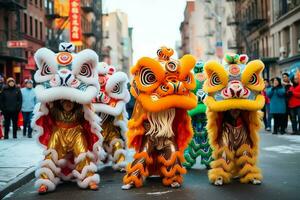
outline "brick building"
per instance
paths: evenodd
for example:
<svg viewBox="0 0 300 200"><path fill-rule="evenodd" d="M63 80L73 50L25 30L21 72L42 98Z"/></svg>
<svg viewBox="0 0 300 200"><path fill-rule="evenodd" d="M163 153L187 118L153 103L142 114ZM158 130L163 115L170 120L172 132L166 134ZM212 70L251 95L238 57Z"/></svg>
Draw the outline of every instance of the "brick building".
<svg viewBox="0 0 300 200"><path fill-rule="evenodd" d="M20 0L15 1L7 0L0 0L0 73L7 77L12 77L16 78L17 82L20 83L26 78L31 78L32 74L35 69L35 65L32 61L32 56L36 50L45 45L45 39L44 35L45 31L44 16L44 5L42 0L28 0L30 1ZM26 45L22 48L10 48L7 46L7 42L12 40L25 41Z"/></svg>

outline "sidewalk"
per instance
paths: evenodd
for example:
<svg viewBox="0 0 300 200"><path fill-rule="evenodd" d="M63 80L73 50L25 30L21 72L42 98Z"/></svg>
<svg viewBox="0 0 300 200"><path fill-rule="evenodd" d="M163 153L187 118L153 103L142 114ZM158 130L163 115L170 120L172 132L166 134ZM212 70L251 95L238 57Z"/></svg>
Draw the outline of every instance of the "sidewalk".
<svg viewBox="0 0 300 200"><path fill-rule="evenodd" d="M5 188L13 183L15 183L20 179L24 178L24 176L33 176L33 171L40 160L42 160L42 148L37 144L36 139L36 134L31 138L23 137L22 132L18 131L18 139L12 139L12 135L10 135L10 139L6 140L0 140L0 192L2 192Z"/></svg>

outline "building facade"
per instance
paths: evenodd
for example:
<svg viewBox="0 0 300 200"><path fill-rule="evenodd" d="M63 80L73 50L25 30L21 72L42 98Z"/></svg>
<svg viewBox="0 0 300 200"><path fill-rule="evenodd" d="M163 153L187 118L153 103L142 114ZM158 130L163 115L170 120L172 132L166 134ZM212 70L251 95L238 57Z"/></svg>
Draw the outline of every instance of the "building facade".
<svg viewBox="0 0 300 200"><path fill-rule="evenodd" d="M119 70L123 71L129 75L129 69L132 64L132 56L133 52L132 43L132 28L128 27L128 23L127 14L119 10L109 13L103 16L103 54L104 58L103 61L115 67Z"/></svg>
<svg viewBox="0 0 300 200"><path fill-rule="evenodd" d="M45 18L44 1L40 0L36 0L22 1L23 0L13 1L5 0L0 2L0 73L7 77L14 77L17 81L17 83L22 83L23 80L27 78L31 78L35 68L33 57L34 52L45 45ZM22 41L24 45L19 48L8 46L8 41Z"/></svg>
<svg viewBox="0 0 300 200"><path fill-rule="evenodd" d="M76 44L76 52L80 51L84 49L89 48L95 50L99 54L101 53L102 45L102 6L102 0L82 0L78 2L80 3L78 13L80 14L80 18L81 44ZM45 7L46 11L47 27L47 47L55 51L59 50L58 49L59 42L70 41L70 29L71 17L69 16L70 10L70 2L65 0L47 0L44 2L47 2Z"/></svg>
<svg viewBox="0 0 300 200"><path fill-rule="evenodd" d="M270 69L270 73L275 75L283 72L287 72L293 74L298 69L300 69L300 0L285 0L278 2L273 0L271 6L270 13L271 13L270 36L269 41L273 44L270 48L270 56L278 58L276 66L274 68Z"/></svg>
<svg viewBox="0 0 300 200"><path fill-rule="evenodd" d="M235 30L234 22L228 26L228 18L233 17L231 13L234 9L235 3L222 0L218 1L204 0L197 0L195 1L187 1L186 6L184 12L184 21L180 24L181 40L181 46L178 52L179 56L188 53L192 54L198 59L207 60L214 59L221 60L223 58L224 52L232 51L235 52L237 47L234 44L236 31Z"/></svg>
<svg viewBox="0 0 300 200"><path fill-rule="evenodd" d="M294 73L298 67L300 69L300 50L299 46L300 42L300 0L284 0L280 1L274 0L271 1L267 0L246 0L244 1L236 1L236 21L238 25L236 30L237 42L240 46L238 50L239 53L247 53L251 59L261 59L265 65L265 69L262 75L266 78L271 78L276 76L280 76L284 72L289 72Z"/></svg>

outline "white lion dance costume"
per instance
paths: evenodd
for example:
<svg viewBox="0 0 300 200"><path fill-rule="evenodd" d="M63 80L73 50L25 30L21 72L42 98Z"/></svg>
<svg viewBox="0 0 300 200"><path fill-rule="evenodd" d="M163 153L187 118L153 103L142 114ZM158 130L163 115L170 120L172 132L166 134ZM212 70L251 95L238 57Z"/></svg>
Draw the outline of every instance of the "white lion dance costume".
<svg viewBox="0 0 300 200"><path fill-rule="evenodd" d="M96 164L100 153L104 153L101 146L103 139L101 133L100 122L100 118L93 112L91 102L98 95L99 86L96 69L98 62L98 56L94 51L86 49L76 54L70 52L75 48L71 43L62 43L57 54L46 48L39 49L35 54L35 59L38 69L34 77L37 84L36 89L37 97L40 102L35 108L34 119L32 123L33 128L39 133L38 141L45 149L44 153L45 157L36 171L35 175L37 179L35 185L38 189L39 193L43 193L54 190L57 184L62 180L76 180L79 187L84 188L97 189L100 179L98 174L96 174L97 169Z"/></svg>
<svg viewBox="0 0 300 200"><path fill-rule="evenodd" d="M258 145L258 131L260 130L261 118L260 110L264 104L264 97L260 94L264 87L264 81L261 75L265 65L259 60L254 60L248 63L248 56L234 54L225 56L225 64L222 65L215 61L210 61L205 64L204 69L207 76L203 89L208 95L205 100L207 107L207 129L211 146L213 150L213 157L214 161L211 162L211 169L208 174L210 181L216 185L222 185L230 182L232 178L239 178L241 183L245 183L260 184L262 179L261 170L257 167Z"/></svg>
<svg viewBox="0 0 300 200"><path fill-rule="evenodd" d="M126 164L126 138L125 134L127 130L127 126L128 116L126 110L126 103L130 100L130 96L129 92L127 88L128 79L127 75L123 72L115 72L115 68L104 64L98 68L98 79L100 84L100 88L98 96L94 99L93 104L96 112L101 118L102 135L104 139L103 144L104 149L107 153L107 159L103 162L112 161L113 165L113 169L122 171L125 170Z"/></svg>

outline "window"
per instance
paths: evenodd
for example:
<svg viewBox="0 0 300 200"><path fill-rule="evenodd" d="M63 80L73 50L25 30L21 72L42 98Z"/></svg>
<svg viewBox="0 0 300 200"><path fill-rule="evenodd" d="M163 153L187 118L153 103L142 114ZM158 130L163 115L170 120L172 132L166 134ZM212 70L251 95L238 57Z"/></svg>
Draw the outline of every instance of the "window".
<svg viewBox="0 0 300 200"><path fill-rule="evenodd" d="M40 39L43 40L43 24L44 23L40 22Z"/></svg>
<svg viewBox="0 0 300 200"><path fill-rule="evenodd" d="M290 28L289 27L285 29L285 33L286 45L286 55L289 56L291 52L290 43Z"/></svg>
<svg viewBox="0 0 300 200"><path fill-rule="evenodd" d="M28 14L24 13L24 21L23 19L24 25L24 33L27 34L28 33L27 24L28 26L27 21L27 15Z"/></svg>
<svg viewBox="0 0 300 200"><path fill-rule="evenodd" d="M35 37L38 38L38 21L39 20L35 19Z"/></svg>
<svg viewBox="0 0 300 200"><path fill-rule="evenodd" d="M40 0L40 8L43 9L43 0Z"/></svg>
<svg viewBox="0 0 300 200"><path fill-rule="evenodd" d="M33 19L31 15L30 18L30 35L33 36Z"/></svg>
<svg viewBox="0 0 300 200"><path fill-rule="evenodd" d="M38 0L35 0L35 6L38 7Z"/></svg>

